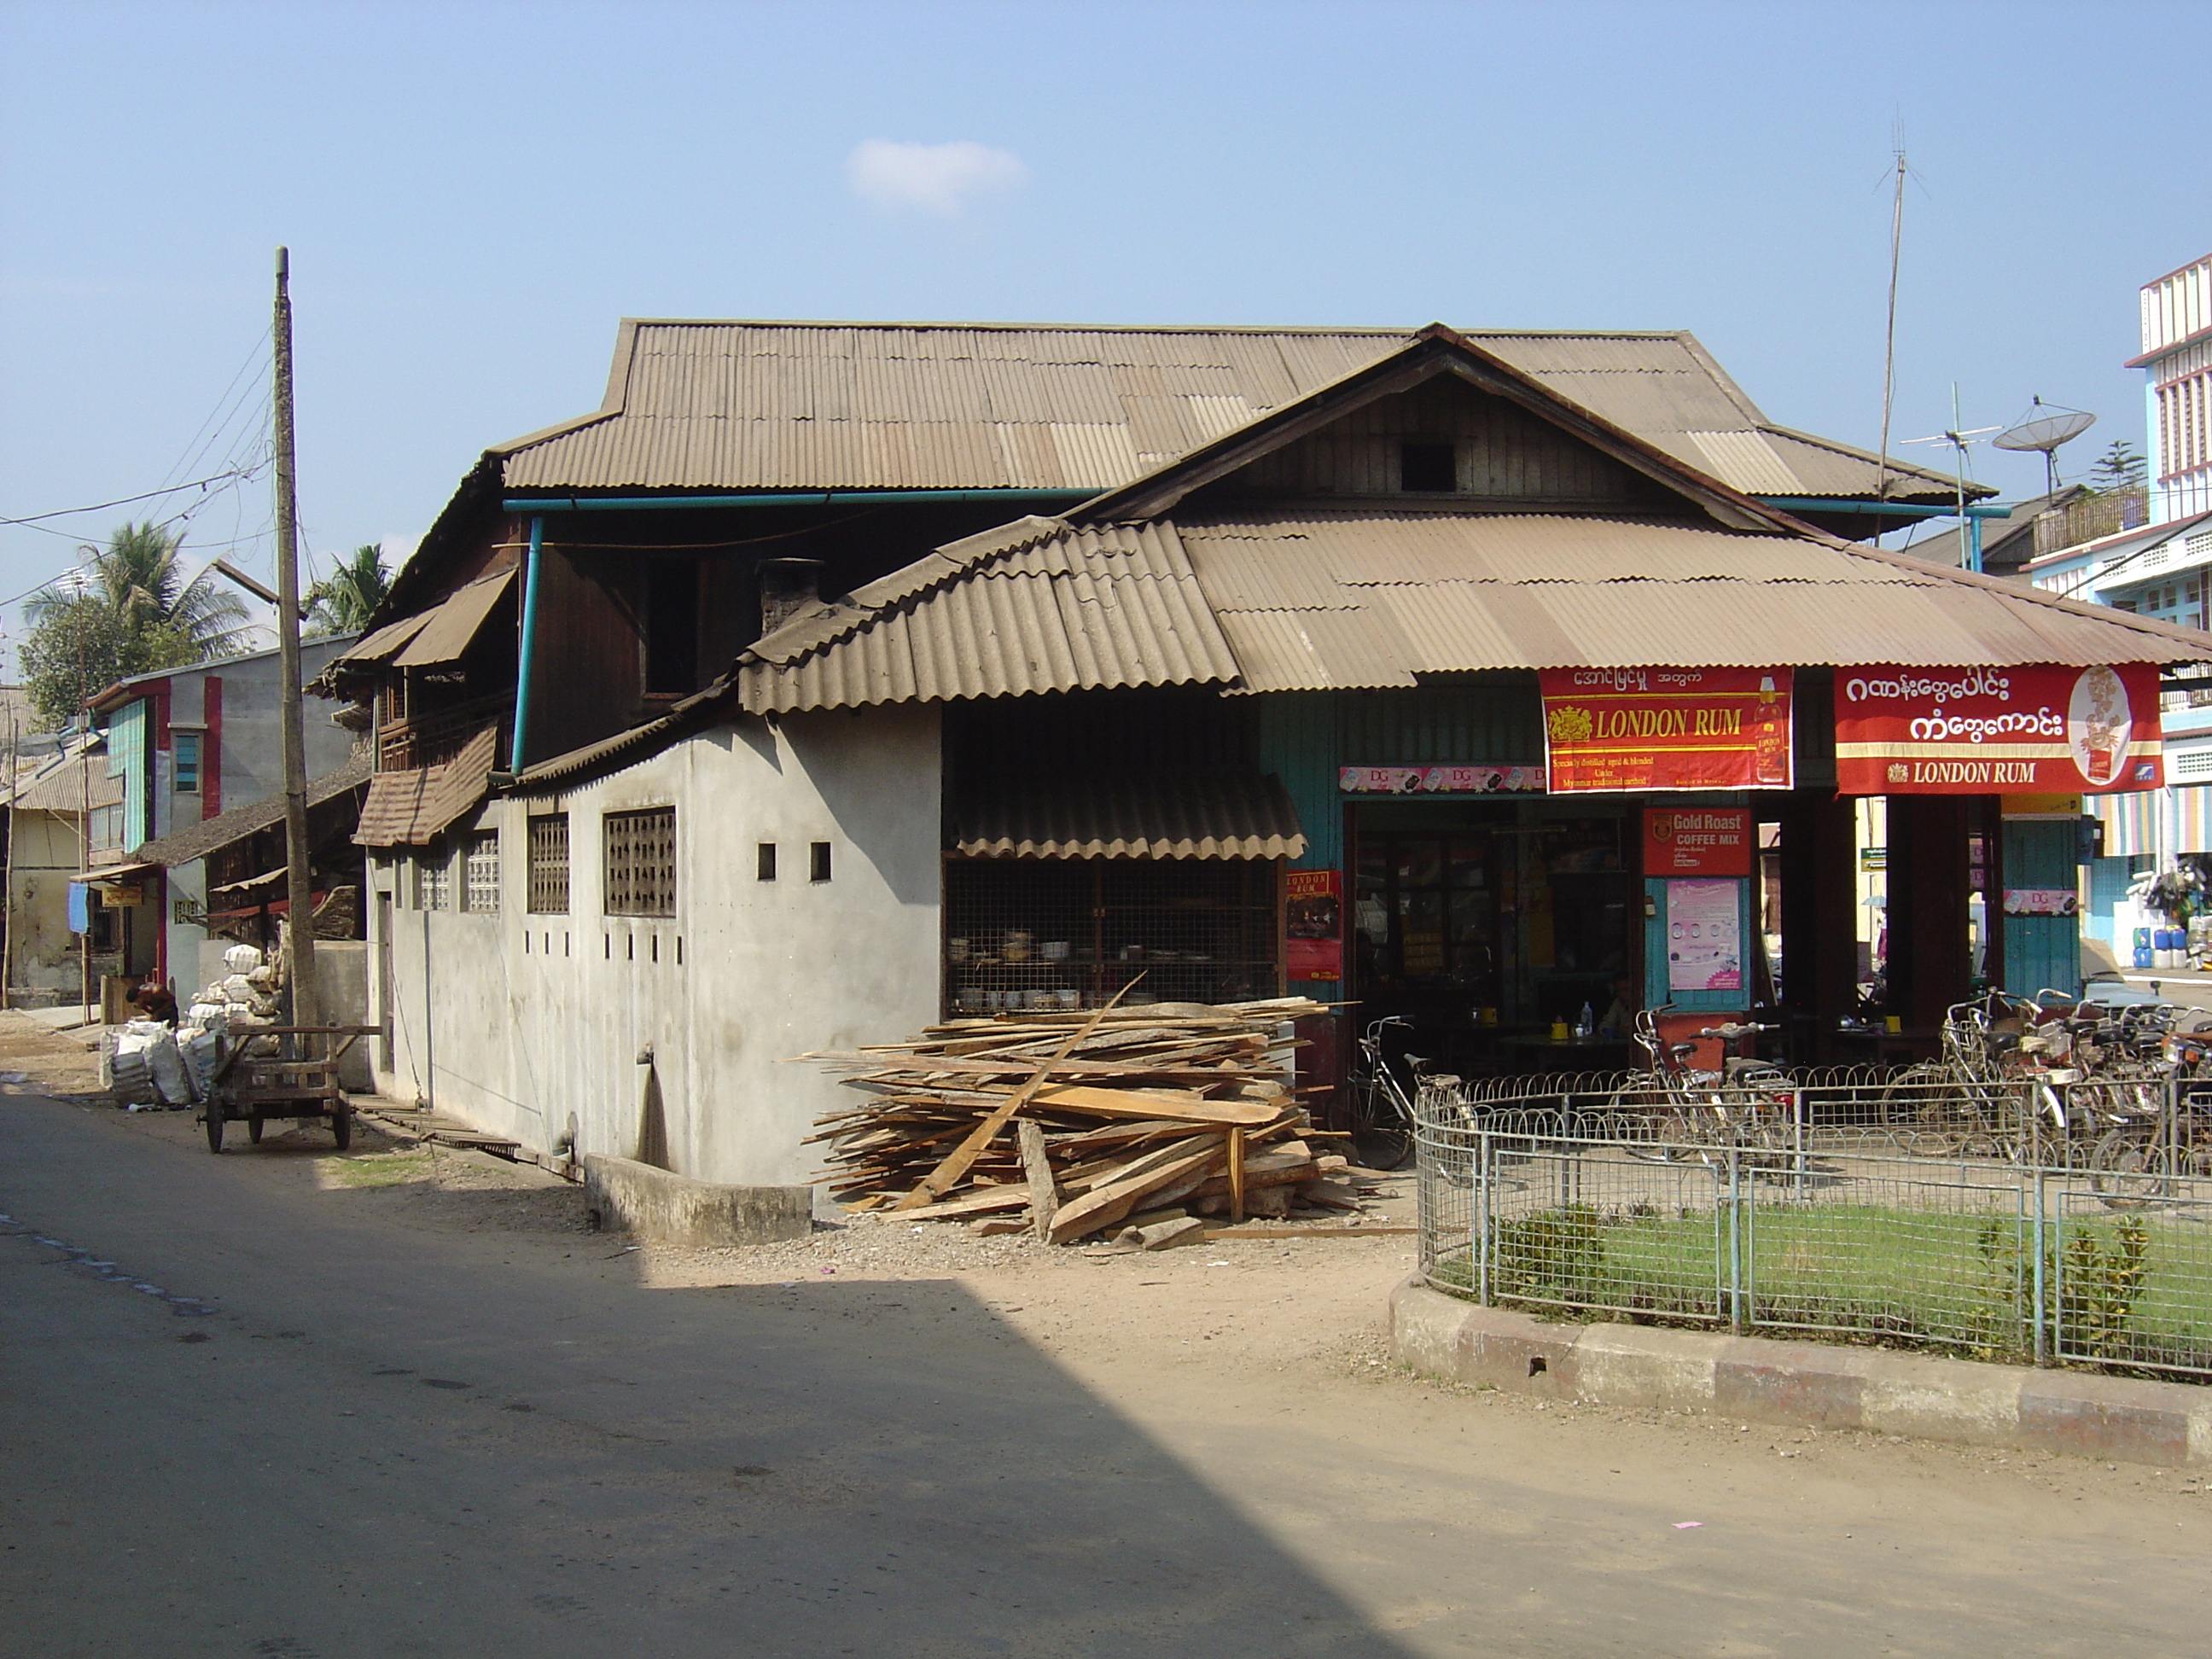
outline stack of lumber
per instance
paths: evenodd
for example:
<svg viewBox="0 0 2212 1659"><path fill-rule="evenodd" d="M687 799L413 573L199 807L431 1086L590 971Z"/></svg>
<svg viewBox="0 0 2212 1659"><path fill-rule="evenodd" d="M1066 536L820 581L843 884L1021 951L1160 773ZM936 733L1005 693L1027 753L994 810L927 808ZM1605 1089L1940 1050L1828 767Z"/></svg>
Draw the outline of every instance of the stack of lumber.
<svg viewBox="0 0 2212 1659"><path fill-rule="evenodd" d="M985 1231L1030 1231L1054 1243L1134 1230L1161 1238L1189 1231L1194 1213L1285 1215L1295 1197L1334 1209L1355 1207L1341 1158L1327 1156L1287 1084L1284 1023L1324 1009L1304 998L1230 1005L1150 1005L1083 1013L1034 1012L941 1024L904 1042L802 1057L836 1067L866 1101L819 1119L814 1141L830 1145L823 1179L848 1209L894 1211L915 1218L969 1218Z"/></svg>

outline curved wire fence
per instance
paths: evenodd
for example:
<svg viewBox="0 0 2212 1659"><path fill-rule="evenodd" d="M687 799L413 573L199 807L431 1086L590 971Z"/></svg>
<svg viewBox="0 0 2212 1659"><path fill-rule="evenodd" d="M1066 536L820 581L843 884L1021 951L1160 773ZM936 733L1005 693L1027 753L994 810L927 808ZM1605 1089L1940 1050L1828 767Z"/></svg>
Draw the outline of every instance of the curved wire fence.
<svg viewBox="0 0 2212 1659"><path fill-rule="evenodd" d="M2172 1082L1988 1083L1856 1069L1695 1093L1635 1073L1432 1084L1417 1102L1421 1268L1437 1289L1569 1318L1611 1318L1926 1347L1996 1361L2075 1364L2212 1380L2212 1135L2210 1103Z"/></svg>

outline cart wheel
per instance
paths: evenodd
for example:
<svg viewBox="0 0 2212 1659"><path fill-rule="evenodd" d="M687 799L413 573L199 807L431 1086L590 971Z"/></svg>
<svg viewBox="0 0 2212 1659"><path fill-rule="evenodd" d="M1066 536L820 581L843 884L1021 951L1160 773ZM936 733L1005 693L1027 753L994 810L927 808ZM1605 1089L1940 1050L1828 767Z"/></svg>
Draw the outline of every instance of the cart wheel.
<svg viewBox="0 0 2212 1659"><path fill-rule="evenodd" d="M265 1121L264 1115L256 1112L248 1118L249 1136L251 1143L258 1146L262 1142Z"/></svg>
<svg viewBox="0 0 2212 1659"><path fill-rule="evenodd" d="M210 1100L206 1105L204 1114L210 1152L219 1155L222 1149L224 1132L224 1108L219 1101Z"/></svg>
<svg viewBox="0 0 2212 1659"><path fill-rule="evenodd" d="M331 1126L337 1149L343 1152L349 1147L352 1133L352 1122L350 1108L340 1106L331 1115Z"/></svg>

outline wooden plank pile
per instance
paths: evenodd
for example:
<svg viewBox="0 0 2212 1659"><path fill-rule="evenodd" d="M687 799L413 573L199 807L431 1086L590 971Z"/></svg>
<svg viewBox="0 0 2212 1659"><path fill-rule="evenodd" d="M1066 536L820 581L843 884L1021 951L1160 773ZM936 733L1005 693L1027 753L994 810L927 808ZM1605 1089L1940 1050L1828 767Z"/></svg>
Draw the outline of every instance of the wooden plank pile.
<svg viewBox="0 0 2212 1659"><path fill-rule="evenodd" d="M1288 1087L1284 1023L1324 1009L1304 998L1228 1005L1151 1005L1084 1012L1031 1012L949 1021L903 1042L801 1057L839 1068L867 1100L819 1119L814 1141L830 1146L823 1178L847 1209L895 1211L916 1218L967 1218L978 1232L1030 1231L1054 1243L1126 1235L1151 1248L1195 1235L1206 1215L1285 1217L1297 1205L1338 1212L1358 1207L1343 1158L1328 1153Z"/></svg>

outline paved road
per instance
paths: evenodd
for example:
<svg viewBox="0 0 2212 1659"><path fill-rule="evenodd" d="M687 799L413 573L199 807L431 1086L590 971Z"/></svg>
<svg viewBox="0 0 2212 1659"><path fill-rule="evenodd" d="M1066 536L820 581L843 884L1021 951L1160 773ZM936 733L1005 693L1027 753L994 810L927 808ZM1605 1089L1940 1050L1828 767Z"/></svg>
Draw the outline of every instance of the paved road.
<svg viewBox="0 0 2212 1659"><path fill-rule="evenodd" d="M2021 1482L1878 1446L1820 1472L1750 1453L1730 1434L1586 1420L1419 1388L1176 1366L1134 1354L1113 1365L1063 1364L956 1283L810 1284L653 1291L605 1240L404 1227L353 1193L317 1191L298 1160L265 1152L212 1158L107 1113L13 1095L0 1109L0 1655L309 1659L359 1656L1023 1656L1024 1659L1529 1655L2202 1654L2212 1620L2203 1565L2212 1528L2171 1473Z"/></svg>

